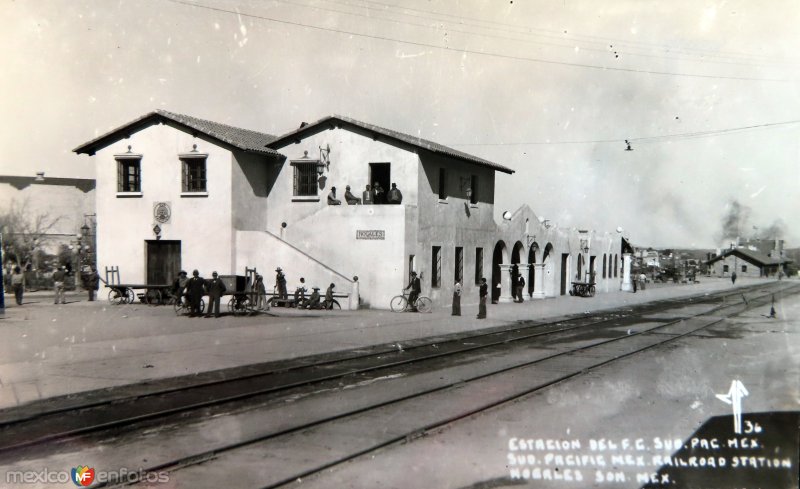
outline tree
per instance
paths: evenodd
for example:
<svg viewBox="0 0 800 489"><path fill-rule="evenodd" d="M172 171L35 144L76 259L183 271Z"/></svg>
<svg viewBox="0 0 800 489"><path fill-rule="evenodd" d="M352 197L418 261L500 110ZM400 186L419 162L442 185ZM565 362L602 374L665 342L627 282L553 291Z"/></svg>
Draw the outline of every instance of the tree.
<svg viewBox="0 0 800 489"><path fill-rule="evenodd" d="M30 202L27 198L20 201L13 199L8 209L0 213L0 232L3 236L3 256L6 261L10 261L22 266L28 263L33 263L36 250L43 242L49 232L53 229L63 216L52 217L47 213L32 213Z"/></svg>

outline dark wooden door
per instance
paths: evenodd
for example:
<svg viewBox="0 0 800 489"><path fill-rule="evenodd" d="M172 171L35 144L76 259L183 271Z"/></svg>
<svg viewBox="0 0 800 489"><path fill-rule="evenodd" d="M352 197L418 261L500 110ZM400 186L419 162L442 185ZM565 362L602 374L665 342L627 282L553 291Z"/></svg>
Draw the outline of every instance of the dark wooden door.
<svg viewBox="0 0 800 489"><path fill-rule="evenodd" d="M164 285L171 284L178 274L181 266L181 241L168 241L162 240L156 241L150 240L146 242L147 251L146 268L146 283L150 285Z"/></svg>
<svg viewBox="0 0 800 489"><path fill-rule="evenodd" d="M567 282L568 276L567 271L569 258L569 254L562 254L561 265L561 278L560 291L560 295L565 295L567 292Z"/></svg>

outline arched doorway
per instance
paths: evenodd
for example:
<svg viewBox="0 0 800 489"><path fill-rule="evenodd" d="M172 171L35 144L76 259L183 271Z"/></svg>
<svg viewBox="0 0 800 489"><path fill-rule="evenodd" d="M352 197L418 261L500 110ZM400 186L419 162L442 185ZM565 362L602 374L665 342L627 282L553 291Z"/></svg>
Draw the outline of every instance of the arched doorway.
<svg viewBox="0 0 800 489"><path fill-rule="evenodd" d="M519 281L520 270L518 266L520 263L521 257L524 253L524 245L518 240L514 245L512 252L511 259L512 266L511 273L511 288L512 286L511 295L516 300L521 300L521 298L516 297L517 288Z"/></svg>
<svg viewBox="0 0 800 489"><path fill-rule="evenodd" d="M528 281L527 288L529 296L532 296L534 289L536 277L535 271L536 257L536 253L539 248L538 244L535 241L531 246L529 250L528 257L529 269L527 283Z"/></svg>
<svg viewBox="0 0 800 489"><path fill-rule="evenodd" d="M507 263L507 248L504 242L501 240L496 243L493 254L492 263L491 294L491 299L492 303L497 303L501 295L502 289L501 287L502 279L500 264Z"/></svg>
<svg viewBox="0 0 800 489"><path fill-rule="evenodd" d="M542 286L545 297L555 297L555 283L553 247L549 242L544 249L542 257L542 262L544 266L544 270L543 277L539 277L542 282Z"/></svg>

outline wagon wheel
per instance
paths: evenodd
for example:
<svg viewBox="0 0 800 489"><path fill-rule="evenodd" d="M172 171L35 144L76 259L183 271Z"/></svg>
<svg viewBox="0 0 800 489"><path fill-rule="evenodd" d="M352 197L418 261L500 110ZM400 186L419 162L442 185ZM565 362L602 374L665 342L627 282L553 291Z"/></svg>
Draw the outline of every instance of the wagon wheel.
<svg viewBox="0 0 800 489"><path fill-rule="evenodd" d="M152 306L159 305L162 299L162 292L158 289L147 289L143 297L145 303Z"/></svg>
<svg viewBox="0 0 800 489"><path fill-rule="evenodd" d="M123 294L120 290L116 288L109 289L108 297L108 301L113 305L118 305L122 304L125 300L125 296Z"/></svg>
<svg viewBox="0 0 800 489"><path fill-rule="evenodd" d="M589 286L589 292L588 290L589 296L589 297L593 297L595 294L596 290L594 285L590 285L592 286Z"/></svg>
<svg viewBox="0 0 800 489"><path fill-rule="evenodd" d="M229 313L234 314L235 314L236 304L236 297L232 296L228 302L227 306L228 310Z"/></svg>
<svg viewBox="0 0 800 489"><path fill-rule="evenodd" d="M136 295L133 289L131 288L126 288L125 290L123 303L132 304L134 303L136 299Z"/></svg>
<svg viewBox="0 0 800 489"><path fill-rule="evenodd" d="M249 298L245 297L237 298L231 299L234 303L233 314L236 315L244 315L249 313L251 308L251 303Z"/></svg>

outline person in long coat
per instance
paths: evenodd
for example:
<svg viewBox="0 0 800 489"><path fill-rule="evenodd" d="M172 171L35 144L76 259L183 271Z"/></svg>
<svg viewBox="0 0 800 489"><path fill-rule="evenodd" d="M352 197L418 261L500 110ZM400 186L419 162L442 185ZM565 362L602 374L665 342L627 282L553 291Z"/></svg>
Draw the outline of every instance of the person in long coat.
<svg viewBox="0 0 800 489"><path fill-rule="evenodd" d="M460 282L456 281L454 287L453 296L452 311L451 315L456 316L461 316L461 306L460 306L462 290L462 286Z"/></svg>
<svg viewBox="0 0 800 489"><path fill-rule="evenodd" d="M278 297L282 299L287 299L288 297L286 276L283 274L282 270L279 266L276 270L276 284Z"/></svg>
<svg viewBox="0 0 800 489"><path fill-rule="evenodd" d="M86 279L86 285L88 292L89 297L88 301L95 301L97 293L99 289L99 285L101 281L105 282L99 275L97 271L93 265Z"/></svg>
<svg viewBox="0 0 800 489"><path fill-rule="evenodd" d="M209 298L209 304L205 318L210 318L213 312L214 317L220 317L220 303L222 295L226 292L226 287L223 281L218 276L217 272L215 270L212 274L212 278L206 286Z"/></svg>
<svg viewBox="0 0 800 489"><path fill-rule="evenodd" d="M481 278L481 282L479 292L479 311L476 319L485 319L487 315L486 303L488 294L488 287L487 282L485 278Z"/></svg>
<svg viewBox="0 0 800 489"><path fill-rule="evenodd" d="M198 270L193 270L193 276L186 283L186 296L188 297L190 308L190 317L197 317L202 315L201 301L206 292L205 287L205 280L199 276Z"/></svg>

